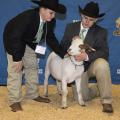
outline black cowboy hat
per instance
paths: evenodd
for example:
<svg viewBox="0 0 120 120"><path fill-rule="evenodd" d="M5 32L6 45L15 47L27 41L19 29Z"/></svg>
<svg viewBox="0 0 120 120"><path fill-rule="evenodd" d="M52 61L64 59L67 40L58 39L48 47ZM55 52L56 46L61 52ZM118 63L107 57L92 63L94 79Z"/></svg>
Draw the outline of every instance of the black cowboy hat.
<svg viewBox="0 0 120 120"><path fill-rule="evenodd" d="M79 12L85 15L93 18L97 18L101 17L105 15L105 13L103 13L99 14L99 7L98 3L92 2L90 2L87 4L86 5L83 10L79 5Z"/></svg>
<svg viewBox="0 0 120 120"><path fill-rule="evenodd" d="M38 0L40 1L36 0L31 0L32 2L37 4L41 7L44 7L52 10L59 13L64 13L62 14L66 13L66 7L64 5L60 4L59 5L59 0Z"/></svg>

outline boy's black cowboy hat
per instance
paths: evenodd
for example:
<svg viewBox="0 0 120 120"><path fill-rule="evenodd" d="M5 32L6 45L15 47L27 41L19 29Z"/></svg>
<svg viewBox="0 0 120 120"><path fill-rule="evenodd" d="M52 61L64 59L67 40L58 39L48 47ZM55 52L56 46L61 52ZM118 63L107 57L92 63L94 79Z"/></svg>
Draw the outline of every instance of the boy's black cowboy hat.
<svg viewBox="0 0 120 120"><path fill-rule="evenodd" d="M62 14L66 13L66 7L64 5L60 4L59 5L59 0L38 0L40 1L36 0L31 0L32 2L37 4L41 7L44 7L52 10L59 13L64 13Z"/></svg>
<svg viewBox="0 0 120 120"><path fill-rule="evenodd" d="M86 5L83 10L79 5L79 12L85 15L93 18L97 18L101 17L105 15L105 13L103 13L99 14L99 7L98 3L92 2L90 2L87 4Z"/></svg>

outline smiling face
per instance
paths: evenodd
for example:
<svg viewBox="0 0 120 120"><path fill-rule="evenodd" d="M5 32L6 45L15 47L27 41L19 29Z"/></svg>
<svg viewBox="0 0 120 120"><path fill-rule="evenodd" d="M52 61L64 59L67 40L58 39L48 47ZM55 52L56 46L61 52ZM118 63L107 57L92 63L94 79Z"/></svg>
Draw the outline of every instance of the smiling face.
<svg viewBox="0 0 120 120"><path fill-rule="evenodd" d="M55 16L55 11L51 10L47 8L41 7L39 13L44 21L50 22Z"/></svg>

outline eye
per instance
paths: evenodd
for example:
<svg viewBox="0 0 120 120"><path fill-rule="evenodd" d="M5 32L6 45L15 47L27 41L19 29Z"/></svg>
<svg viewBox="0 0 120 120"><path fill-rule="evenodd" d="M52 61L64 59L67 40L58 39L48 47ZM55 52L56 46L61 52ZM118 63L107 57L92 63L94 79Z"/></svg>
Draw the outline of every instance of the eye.
<svg viewBox="0 0 120 120"><path fill-rule="evenodd" d="M83 45L79 45L79 48L82 49L83 49Z"/></svg>

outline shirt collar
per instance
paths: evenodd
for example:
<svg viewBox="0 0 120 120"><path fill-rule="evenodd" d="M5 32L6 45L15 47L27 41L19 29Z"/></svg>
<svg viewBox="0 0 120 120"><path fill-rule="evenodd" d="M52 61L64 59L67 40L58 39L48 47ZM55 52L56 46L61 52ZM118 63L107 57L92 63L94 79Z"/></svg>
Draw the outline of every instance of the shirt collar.
<svg viewBox="0 0 120 120"><path fill-rule="evenodd" d="M43 21L45 24L45 22L42 18L40 14L40 25Z"/></svg>

